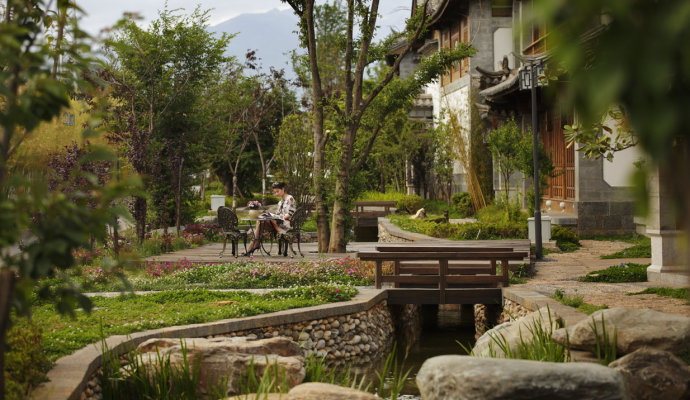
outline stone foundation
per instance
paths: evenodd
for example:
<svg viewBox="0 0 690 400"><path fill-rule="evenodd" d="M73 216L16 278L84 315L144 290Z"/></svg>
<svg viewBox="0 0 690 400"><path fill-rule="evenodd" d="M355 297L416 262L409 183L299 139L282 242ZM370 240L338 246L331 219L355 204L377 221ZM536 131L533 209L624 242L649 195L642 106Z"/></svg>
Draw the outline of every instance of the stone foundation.
<svg viewBox="0 0 690 400"><path fill-rule="evenodd" d="M392 317L387 306L383 303L375 306L371 309L354 314L269 327L238 331L210 337L225 337L245 336L258 339L281 336L292 338L304 349L306 355L313 354L324 357L328 360L351 362L355 360L359 363L367 363L377 359L391 344L394 328Z"/></svg>

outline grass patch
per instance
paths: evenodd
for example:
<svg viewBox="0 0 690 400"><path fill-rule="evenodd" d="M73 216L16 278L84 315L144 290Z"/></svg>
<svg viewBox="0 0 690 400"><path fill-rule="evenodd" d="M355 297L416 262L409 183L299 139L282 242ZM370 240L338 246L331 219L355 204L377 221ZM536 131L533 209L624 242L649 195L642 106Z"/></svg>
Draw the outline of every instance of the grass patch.
<svg viewBox="0 0 690 400"><path fill-rule="evenodd" d="M646 271L649 264L624 263L617 265L611 266L603 270L592 271L578 280L585 282L600 282L613 283L636 282L647 282L647 273Z"/></svg>
<svg viewBox="0 0 690 400"><path fill-rule="evenodd" d="M243 317L289 309L312 306L331 302L348 300L356 294L356 289L346 286L323 285L276 291L262 295L239 292L224 293L198 289L192 290L167 291L148 295L124 295L112 298L98 297L92 298L94 307L91 313L78 312L74 319L58 315L51 304L40 304L33 308L33 322L42 327L44 351L51 361L71 353L91 343L98 342L102 337L119 334L124 335L135 332L163 327L208 322L222 319Z"/></svg>
<svg viewBox="0 0 690 400"><path fill-rule="evenodd" d="M651 287L639 292L627 294L630 295L653 294L664 297L668 297L683 300L690 304L690 289L686 288L679 288L657 287Z"/></svg>
<svg viewBox="0 0 690 400"><path fill-rule="evenodd" d="M625 241L634 245L632 246L620 251L614 253L600 256L603 259L632 258L651 258L651 242L650 238L640 235L636 235L630 236Z"/></svg>
<svg viewBox="0 0 690 400"><path fill-rule="evenodd" d="M552 297L556 300L565 305L571 307L575 308L579 311L589 315L599 310L608 308L608 305L595 305L588 303L584 302L583 296L579 295L567 295L562 289L557 289Z"/></svg>

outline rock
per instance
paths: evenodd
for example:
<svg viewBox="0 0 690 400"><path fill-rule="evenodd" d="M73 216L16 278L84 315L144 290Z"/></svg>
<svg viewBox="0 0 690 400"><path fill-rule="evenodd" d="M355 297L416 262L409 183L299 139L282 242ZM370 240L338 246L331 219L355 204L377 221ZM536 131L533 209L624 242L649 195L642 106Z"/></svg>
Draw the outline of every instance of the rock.
<svg viewBox="0 0 690 400"><path fill-rule="evenodd" d="M287 394L279 393L263 393L259 394L253 393L252 394L242 395L237 396L229 397L225 400L246 400L251 399L272 400L287 400Z"/></svg>
<svg viewBox="0 0 690 400"><path fill-rule="evenodd" d="M551 363L523 360L501 359L446 355L431 358L425 361L417 375L416 381L423 399L428 400L452 399L457 400L519 400L538 399L561 400L579 399L600 400L622 400L626 398L624 380L621 373L603 366L586 363Z"/></svg>
<svg viewBox="0 0 690 400"><path fill-rule="evenodd" d="M352 338L351 343L351 344L355 345L360 343L362 341L362 337L360 335L356 335Z"/></svg>
<svg viewBox="0 0 690 400"><path fill-rule="evenodd" d="M301 332L299 335L298 340L301 341L305 341L310 339L310 337L309 333L305 332Z"/></svg>
<svg viewBox="0 0 690 400"><path fill-rule="evenodd" d="M552 336L555 341L562 344L569 343L569 347L582 350L594 351L596 344L596 336L593 330L594 320L600 337L604 327L611 338L615 330L617 338L617 349L619 354L627 354L643 347L651 347L656 349L669 351L675 354L680 354L690 350L690 318L682 316L663 313L649 309L611 308L598 311L587 318L570 327L557 330ZM602 316L604 323L602 327Z"/></svg>
<svg viewBox="0 0 690 400"><path fill-rule="evenodd" d="M151 339L143 343L137 348L142 355L142 364L155 367L160 356L169 357L171 364L179 366L183 363L185 351L190 365L199 365L200 382L202 382L201 393L208 393L208 389L222 382L227 384L227 394L239 393L240 384L245 378L247 368L252 363L259 379L267 368L277 365L285 374L285 380L290 387L297 385L303 381L305 374L303 353L299 346L289 338L279 337L257 340L248 340L244 337L216 338L211 339L195 338L184 340L184 351L179 339Z"/></svg>
<svg viewBox="0 0 690 400"><path fill-rule="evenodd" d="M544 331L549 335L559 327L557 314L545 307L517 320L504 323L497 326L485 332L476 342L472 350L472 355L479 357L505 357L505 353L496 342L507 344L512 350L516 350L518 346L521 342L528 342L532 340L534 332L539 329Z"/></svg>
<svg viewBox="0 0 690 400"><path fill-rule="evenodd" d="M626 381L632 400L654 400L658 399L675 400L690 399L690 367L683 361L670 352L646 348L635 351L609 364L610 367L621 372Z"/></svg>
<svg viewBox="0 0 690 400"><path fill-rule="evenodd" d="M287 399L290 400L372 400L380 399L372 394L349 388L342 387L335 385L323 383L306 383L293 387L288 393Z"/></svg>

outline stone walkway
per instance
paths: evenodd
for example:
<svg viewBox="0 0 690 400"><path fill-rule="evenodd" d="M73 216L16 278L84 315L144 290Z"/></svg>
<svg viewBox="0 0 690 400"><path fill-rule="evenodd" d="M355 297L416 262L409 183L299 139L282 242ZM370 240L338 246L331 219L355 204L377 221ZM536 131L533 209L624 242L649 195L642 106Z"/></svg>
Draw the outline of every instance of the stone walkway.
<svg viewBox="0 0 690 400"><path fill-rule="evenodd" d="M653 294L629 296L628 293L640 292L646 288L660 285L646 282L634 283L620 283L616 284L604 283L578 282L577 278L596 270L604 269L609 266L627 262L646 264L650 263L650 259L600 259L600 256L619 251L632 245L624 242L612 242L581 240L582 248L575 252L569 253L554 253L547 255L543 261L536 263L536 276L525 284L514 286L536 291L550 297L556 289L560 289L570 296L575 294L583 296L585 302L596 305L605 305L609 307L648 308L664 312L685 315L690 315L690 305L682 300L658 296Z"/></svg>

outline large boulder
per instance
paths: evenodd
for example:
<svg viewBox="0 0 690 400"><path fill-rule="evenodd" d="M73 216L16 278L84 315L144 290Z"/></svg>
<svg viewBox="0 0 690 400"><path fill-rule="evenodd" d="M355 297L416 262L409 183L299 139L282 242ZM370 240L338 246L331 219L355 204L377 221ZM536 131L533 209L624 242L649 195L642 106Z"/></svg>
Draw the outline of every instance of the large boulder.
<svg viewBox="0 0 690 400"><path fill-rule="evenodd" d="M380 398L372 394L353 389L325 383L304 383L293 388L288 392L287 400L376 400Z"/></svg>
<svg viewBox="0 0 690 400"><path fill-rule="evenodd" d="M597 335L594 328L595 326L601 342L604 328L612 341L614 331L617 338L616 345L619 354L627 354L644 347L651 347L656 349L669 351L675 354L679 354L690 350L690 318L682 316L664 313L648 309L613 308L597 311L588 318L583 320L572 326L555 331L552 337L557 342L575 349L594 351L597 344Z"/></svg>
<svg viewBox="0 0 690 400"><path fill-rule="evenodd" d="M690 367L683 361L671 353L664 351L647 348L643 348L635 351L609 364L610 367L621 372L625 379L632 400L654 400L658 399L673 400L685 400L690 399Z"/></svg>
<svg viewBox="0 0 690 400"><path fill-rule="evenodd" d="M622 374L610 368L589 363L551 363L523 360L482 358L466 356L445 355L428 359L421 368L416 379L422 398L426 400L528 400L538 399L561 400L579 399L600 400L622 400L627 398Z"/></svg>
<svg viewBox="0 0 690 400"><path fill-rule="evenodd" d="M527 343L531 341L536 333L542 333L549 336L559 327L559 319L555 313L548 308L544 307L542 309L532 312L517 320L503 323L485 332L476 342L472 350L472 355L479 357L505 357L505 353L504 349L509 348L513 353L521 343Z"/></svg>
<svg viewBox="0 0 690 400"><path fill-rule="evenodd" d="M207 339L203 338L183 339L151 339L141 344L138 348L144 365L154 367L161 356L170 358L171 365L182 366L185 356L190 366L198 365L200 378L201 391L207 394L209 389L227 383L227 394L238 393L250 367L260 379L268 368L277 367L280 374L279 379L284 380L291 387L298 385L303 381L305 374L303 353L299 346L289 338L277 337L259 340L250 340L244 337L224 338Z"/></svg>

